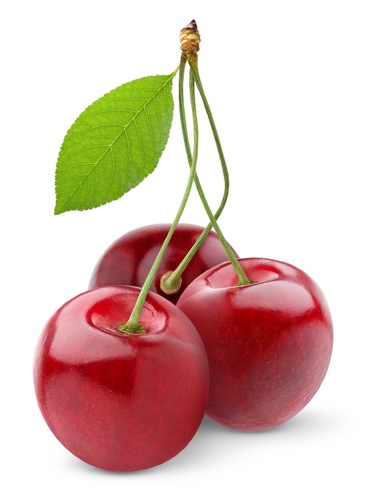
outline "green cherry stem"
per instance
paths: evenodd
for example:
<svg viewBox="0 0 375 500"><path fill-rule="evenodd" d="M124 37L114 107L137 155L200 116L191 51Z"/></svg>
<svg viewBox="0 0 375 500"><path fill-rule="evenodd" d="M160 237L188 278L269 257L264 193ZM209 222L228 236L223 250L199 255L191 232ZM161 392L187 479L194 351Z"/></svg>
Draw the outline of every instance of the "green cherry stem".
<svg viewBox="0 0 375 500"><path fill-rule="evenodd" d="M181 277L186 268L189 264L208 234L212 230L213 224L210 222L190 249L184 258L175 270L167 275L161 284L163 290L167 293L172 293L177 289L178 291L181 281ZM187 59L185 54L182 54L180 63L179 84L179 108L180 120L185 147L189 165L192 163L192 155L188 135L185 110L184 87L184 78ZM218 220L227 202L229 191L229 178L228 171L224 157L221 150L219 138L214 124L210 123L213 130L215 140L221 152L220 157L222 168L224 183L224 191L221 202L214 216ZM197 174L194 180L199 195L204 204L208 206L206 198ZM190 85L192 85L192 81L190 77Z"/></svg>
<svg viewBox="0 0 375 500"><path fill-rule="evenodd" d="M196 169L198 154L198 130L196 126L194 129L194 144L192 158L188 180L182 200L174 220L166 237L150 270L146 278L128 321L125 323L118 325L118 330L123 333L133 334L142 333L146 331L145 327L140 322L140 317L143 306L150 288L166 249L181 218L189 197L196 174Z"/></svg>
<svg viewBox="0 0 375 500"><path fill-rule="evenodd" d="M232 249L225 238L219 226L217 221L210 208L205 197L204 196L201 200L212 225L218 236L238 277L238 281L237 286L253 284L254 282L248 279L247 275L238 261ZM198 89L202 99L215 139L221 163L226 165L225 159L219 136L217 130L211 110L206 97L200 77L198 69L197 55L195 53L188 58L189 63L194 82ZM193 126L196 128L197 124Z"/></svg>

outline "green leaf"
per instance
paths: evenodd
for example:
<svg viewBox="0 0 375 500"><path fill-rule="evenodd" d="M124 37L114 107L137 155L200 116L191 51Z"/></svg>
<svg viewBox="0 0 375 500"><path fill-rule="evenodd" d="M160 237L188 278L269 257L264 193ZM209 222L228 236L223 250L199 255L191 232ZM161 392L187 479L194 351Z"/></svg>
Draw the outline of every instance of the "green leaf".
<svg viewBox="0 0 375 500"><path fill-rule="evenodd" d="M56 201L55 215L71 210L85 210L94 208L115 200L137 185L155 169L167 143L172 122L174 106L172 92L172 80L177 72L167 75L146 77L126 83L104 95L84 110L68 131L61 147L56 167L55 180Z"/></svg>

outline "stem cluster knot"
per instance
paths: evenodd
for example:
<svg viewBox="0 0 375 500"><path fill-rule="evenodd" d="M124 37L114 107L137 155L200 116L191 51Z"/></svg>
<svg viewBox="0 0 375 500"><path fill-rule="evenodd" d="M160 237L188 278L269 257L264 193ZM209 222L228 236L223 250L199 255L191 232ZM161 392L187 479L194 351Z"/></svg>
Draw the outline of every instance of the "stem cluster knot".
<svg viewBox="0 0 375 500"><path fill-rule="evenodd" d="M181 51L187 54L195 54L199 51L200 47L200 43L201 39L195 20L192 20L187 26L180 31L180 41Z"/></svg>

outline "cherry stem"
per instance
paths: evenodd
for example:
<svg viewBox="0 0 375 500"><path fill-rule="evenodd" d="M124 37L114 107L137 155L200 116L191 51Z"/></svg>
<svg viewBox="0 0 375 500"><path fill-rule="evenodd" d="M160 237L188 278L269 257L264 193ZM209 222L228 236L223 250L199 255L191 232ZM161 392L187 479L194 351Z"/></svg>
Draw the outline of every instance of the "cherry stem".
<svg viewBox="0 0 375 500"><path fill-rule="evenodd" d="M227 172L226 162L220 140L210 106L209 105L201 81L198 68L197 54L191 54L188 59L192 75L195 83L201 96L207 116L209 120L216 144L221 163L225 165L225 169ZM232 249L226 240L217 222L217 221L210 208L205 197L201 198L202 202L213 227L216 232L227 255L237 275L238 279L237 285L248 285L254 283L253 281L249 280L245 272L236 257ZM195 129L198 125L193 125Z"/></svg>
<svg viewBox="0 0 375 500"><path fill-rule="evenodd" d="M186 268L189 264L208 234L212 230L213 226L211 221L203 231L175 270L165 277L164 284L164 288L172 290L176 289L181 281L181 277ZM179 80L179 109L180 119L184 142L189 165L192 163L192 155L188 136L186 120L184 92L184 78L187 59L184 53L181 56ZM218 145L224 181L224 193L219 207L214 215L215 219L219 218L227 202L229 191L229 176L227 167L220 144L217 132L212 123L213 128L213 132L216 143ZM200 198L204 204L208 206L203 189L199 180L198 175L196 175L194 181Z"/></svg>
<svg viewBox="0 0 375 500"><path fill-rule="evenodd" d="M150 288L167 247L180 220L188 200L196 174L196 169L198 154L198 131L196 127L194 129L194 144L188 180L182 200L174 220L164 241L146 278L139 294L128 321L118 326L120 332L132 334L147 332L146 328L140 323L140 315ZM196 122L196 115L193 120ZM194 106L193 115L195 112L195 108Z"/></svg>

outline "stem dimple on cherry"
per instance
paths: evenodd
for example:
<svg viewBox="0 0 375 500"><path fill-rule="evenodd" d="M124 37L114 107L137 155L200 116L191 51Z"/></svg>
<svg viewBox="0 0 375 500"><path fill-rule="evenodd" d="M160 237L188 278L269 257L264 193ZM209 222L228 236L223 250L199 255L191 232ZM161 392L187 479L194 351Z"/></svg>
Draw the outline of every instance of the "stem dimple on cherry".
<svg viewBox="0 0 375 500"><path fill-rule="evenodd" d="M121 333L131 335L138 335L143 333L147 333L147 329L141 324L136 325L134 326L130 329L127 325L127 323L122 323L118 325L117 325L116 329Z"/></svg>
<svg viewBox="0 0 375 500"><path fill-rule="evenodd" d="M164 293L168 295L172 295L178 293L181 287L182 283L182 278L180 277L176 280L172 280L171 278L173 275L173 271L167 271L161 276L159 285L161 289Z"/></svg>

